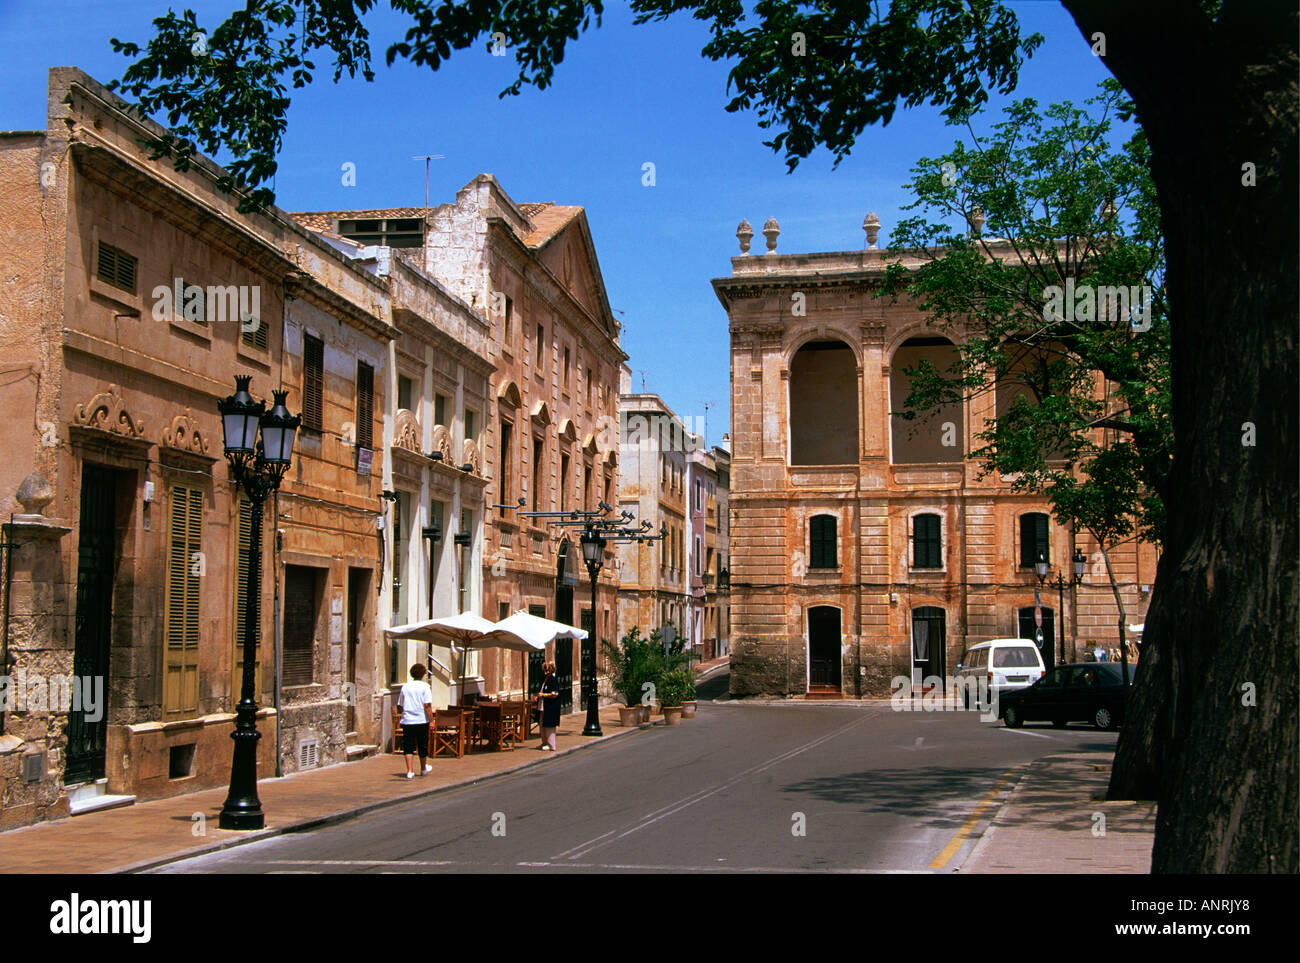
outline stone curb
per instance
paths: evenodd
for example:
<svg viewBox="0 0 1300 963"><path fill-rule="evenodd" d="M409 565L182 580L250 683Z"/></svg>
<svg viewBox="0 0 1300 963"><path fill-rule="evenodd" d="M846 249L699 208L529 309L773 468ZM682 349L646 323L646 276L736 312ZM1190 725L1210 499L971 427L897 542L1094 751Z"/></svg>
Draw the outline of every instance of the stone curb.
<svg viewBox="0 0 1300 963"><path fill-rule="evenodd" d="M158 867L293 832L299 832L344 822L376 811L409 802L449 790L479 784L533 767L546 764L557 758L598 747L640 731L656 728L655 722L633 727L606 736L595 742L586 742L548 754L538 753L538 758L517 764L496 772L441 785L420 792L371 803L344 811L300 819L275 828L251 832L238 837L214 842L198 848L171 855L153 858L100 872L109 875L141 873Z"/></svg>

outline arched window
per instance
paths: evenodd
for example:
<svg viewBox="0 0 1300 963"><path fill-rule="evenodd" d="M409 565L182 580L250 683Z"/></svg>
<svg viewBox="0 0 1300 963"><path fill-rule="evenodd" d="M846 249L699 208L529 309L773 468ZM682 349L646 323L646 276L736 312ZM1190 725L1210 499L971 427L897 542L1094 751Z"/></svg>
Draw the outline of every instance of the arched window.
<svg viewBox="0 0 1300 963"><path fill-rule="evenodd" d="M954 401L910 420L894 414L891 423L891 459L894 464L960 462L963 458L964 432L963 407L960 401ZM958 350L949 339L940 337L910 338L897 349L891 361L890 374L890 398L892 411L903 411L913 380L905 371L926 364L946 374L959 356Z"/></svg>
<svg viewBox="0 0 1300 963"><path fill-rule="evenodd" d="M789 385L790 403L790 464L795 465L840 465L857 463L858 413L859 403L856 356L843 341L813 341L800 348L791 361Z"/></svg>
<svg viewBox="0 0 1300 963"><path fill-rule="evenodd" d="M809 569L832 569L837 567L837 518L832 515L818 515L810 518L809 531Z"/></svg>
<svg viewBox="0 0 1300 963"><path fill-rule="evenodd" d="M921 514L913 517L913 568L943 568L943 558L940 515L935 514Z"/></svg>
<svg viewBox="0 0 1300 963"><path fill-rule="evenodd" d="M1044 559L1050 559L1049 536L1049 520L1047 515L1042 513L1026 513L1021 515L1019 520L1020 534L1020 556L1019 563L1021 567L1033 567L1041 555Z"/></svg>

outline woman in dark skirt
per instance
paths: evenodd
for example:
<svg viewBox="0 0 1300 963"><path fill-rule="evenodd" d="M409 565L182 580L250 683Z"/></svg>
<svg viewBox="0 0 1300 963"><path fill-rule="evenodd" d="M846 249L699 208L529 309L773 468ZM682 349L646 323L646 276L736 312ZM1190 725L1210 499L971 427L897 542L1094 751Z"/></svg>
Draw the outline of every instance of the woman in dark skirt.
<svg viewBox="0 0 1300 963"><path fill-rule="evenodd" d="M556 666L553 662L546 662L542 668L545 676L539 696L541 707L541 721L540 725L542 741L541 751L556 751L556 731L558 727L560 716L559 685L555 676Z"/></svg>

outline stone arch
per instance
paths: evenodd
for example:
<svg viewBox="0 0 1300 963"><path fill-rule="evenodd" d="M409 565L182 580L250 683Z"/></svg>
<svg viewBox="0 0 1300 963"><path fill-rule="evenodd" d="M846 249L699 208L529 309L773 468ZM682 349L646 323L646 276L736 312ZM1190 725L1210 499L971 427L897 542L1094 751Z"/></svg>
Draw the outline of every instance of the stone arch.
<svg viewBox="0 0 1300 963"><path fill-rule="evenodd" d="M791 465L845 465L858 463L858 412L860 403L857 354L846 340L836 339L808 340L791 356L789 374L789 460Z"/></svg>
<svg viewBox="0 0 1300 963"><path fill-rule="evenodd" d="M851 332L827 325L818 325L802 331L787 342L782 359L782 370L789 371L795 355L809 343L823 341L840 341L852 350L857 366L864 363L860 338L855 338Z"/></svg>
<svg viewBox="0 0 1300 963"><path fill-rule="evenodd" d="M522 397L519 389L513 380L505 380L498 389L497 394L499 404L519 409L522 405Z"/></svg>
<svg viewBox="0 0 1300 963"><path fill-rule="evenodd" d="M940 336L914 337L906 338L894 351L890 360L890 404L891 463L898 464L961 462L964 456L965 440L964 404L960 401L947 404L911 420L892 413L903 409L912 380L904 371L925 360L944 373L959 357L958 348L950 339Z"/></svg>

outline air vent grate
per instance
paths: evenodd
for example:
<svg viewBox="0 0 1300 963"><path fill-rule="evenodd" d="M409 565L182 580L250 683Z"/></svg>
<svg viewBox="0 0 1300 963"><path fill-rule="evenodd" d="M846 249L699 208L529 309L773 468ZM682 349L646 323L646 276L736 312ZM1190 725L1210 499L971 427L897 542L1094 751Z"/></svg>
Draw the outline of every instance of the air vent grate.
<svg viewBox="0 0 1300 963"><path fill-rule="evenodd" d="M318 748L319 740L315 738L301 740L298 745L298 770L304 770L317 768L319 764Z"/></svg>

